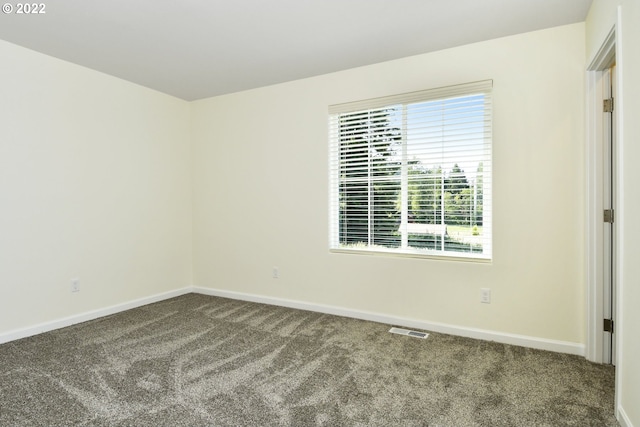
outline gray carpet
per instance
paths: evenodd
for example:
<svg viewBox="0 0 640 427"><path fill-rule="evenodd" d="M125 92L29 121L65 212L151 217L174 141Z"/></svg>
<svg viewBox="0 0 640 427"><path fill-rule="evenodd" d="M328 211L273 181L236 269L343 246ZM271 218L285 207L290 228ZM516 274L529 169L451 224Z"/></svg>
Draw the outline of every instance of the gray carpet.
<svg viewBox="0 0 640 427"><path fill-rule="evenodd" d="M593 364L579 357L433 333L426 340L391 334L387 325L304 311L191 294L0 346L0 426L542 426L618 426L613 414L614 368Z"/></svg>

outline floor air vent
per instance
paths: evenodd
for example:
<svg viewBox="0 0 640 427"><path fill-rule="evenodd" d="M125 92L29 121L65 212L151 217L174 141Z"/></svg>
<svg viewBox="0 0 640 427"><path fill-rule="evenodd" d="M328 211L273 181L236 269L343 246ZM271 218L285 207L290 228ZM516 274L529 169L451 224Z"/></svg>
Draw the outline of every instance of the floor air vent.
<svg viewBox="0 0 640 427"><path fill-rule="evenodd" d="M429 334L427 333L414 331L400 328L392 327L388 332L392 333L409 336L418 338L425 339L427 338Z"/></svg>

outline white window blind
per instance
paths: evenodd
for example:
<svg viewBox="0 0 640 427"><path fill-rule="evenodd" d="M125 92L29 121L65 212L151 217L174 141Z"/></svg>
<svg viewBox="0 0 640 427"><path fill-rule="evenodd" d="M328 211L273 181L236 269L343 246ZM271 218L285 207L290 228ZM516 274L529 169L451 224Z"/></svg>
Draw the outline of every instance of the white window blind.
<svg viewBox="0 0 640 427"><path fill-rule="evenodd" d="M330 106L329 112L330 166L330 250L372 252L426 256L491 259L491 197L492 81L478 82Z"/></svg>

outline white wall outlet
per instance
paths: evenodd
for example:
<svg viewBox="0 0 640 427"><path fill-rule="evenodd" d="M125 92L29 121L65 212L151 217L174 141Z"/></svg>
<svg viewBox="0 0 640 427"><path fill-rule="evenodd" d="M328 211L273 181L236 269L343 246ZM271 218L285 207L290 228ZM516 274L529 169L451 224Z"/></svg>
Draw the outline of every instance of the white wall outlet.
<svg viewBox="0 0 640 427"><path fill-rule="evenodd" d="M70 291L73 292L79 292L80 290L79 278L78 280L77 278L71 280Z"/></svg>
<svg viewBox="0 0 640 427"><path fill-rule="evenodd" d="M480 297L480 301L481 303L490 304L491 302L491 289L487 288L481 288Z"/></svg>
<svg viewBox="0 0 640 427"><path fill-rule="evenodd" d="M272 278L277 279L279 278L279 271L278 267L273 267L272 272Z"/></svg>

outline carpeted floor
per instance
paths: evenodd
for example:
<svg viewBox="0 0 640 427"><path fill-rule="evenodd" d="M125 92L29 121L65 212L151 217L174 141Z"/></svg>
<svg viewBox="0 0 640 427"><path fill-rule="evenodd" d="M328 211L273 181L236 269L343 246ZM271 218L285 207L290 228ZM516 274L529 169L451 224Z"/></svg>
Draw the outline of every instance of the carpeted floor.
<svg viewBox="0 0 640 427"><path fill-rule="evenodd" d="M433 333L425 340L387 333L387 325L303 311L194 294L190 294L79 325L0 345L0 426L452 426L618 426L614 416L614 369L609 366L593 364L579 357Z"/></svg>

